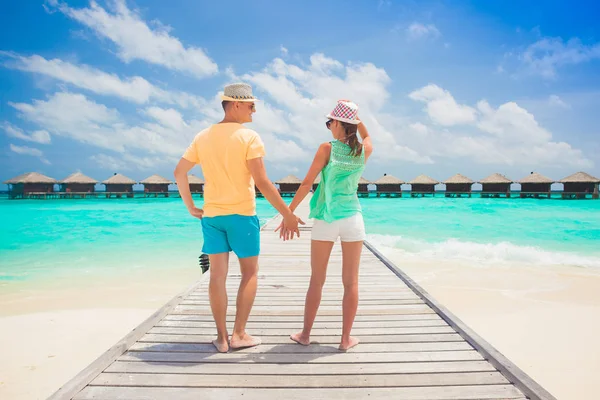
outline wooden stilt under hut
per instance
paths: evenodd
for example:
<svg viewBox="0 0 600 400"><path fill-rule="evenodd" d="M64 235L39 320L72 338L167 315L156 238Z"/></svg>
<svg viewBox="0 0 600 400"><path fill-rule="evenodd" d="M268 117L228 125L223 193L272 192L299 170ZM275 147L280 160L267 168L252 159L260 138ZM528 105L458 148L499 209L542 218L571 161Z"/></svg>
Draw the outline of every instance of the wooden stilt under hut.
<svg viewBox="0 0 600 400"><path fill-rule="evenodd" d="M511 195L511 185L513 181L505 176L498 173L495 173L479 181L480 184L482 184L482 188L481 197L496 197L504 196L508 199Z"/></svg>
<svg viewBox="0 0 600 400"><path fill-rule="evenodd" d="M289 175L274 183L279 184L279 188L281 196L294 196L300 186L302 182L299 178L293 175Z"/></svg>
<svg viewBox="0 0 600 400"><path fill-rule="evenodd" d="M372 183L363 177L361 177L358 184L358 188L357 192L358 196L363 197L368 197L369 193L368 185Z"/></svg>
<svg viewBox="0 0 600 400"><path fill-rule="evenodd" d="M133 185L136 184L136 181L121 174L115 173L112 177L102 182L106 186L105 195L108 199L112 197L120 198L124 196L131 198L135 197L134 196L133 191Z"/></svg>
<svg viewBox="0 0 600 400"><path fill-rule="evenodd" d="M77 172L70 175L61 181L59 182L60 186L60 197L67 198L77 198L96 197L95 186L99 181L87 176L80 172Z"/></svg>
<svg viewBox="0 0 600 400"><path fill-rule="evenodd" d="M600 179L592 176L584 172L578 172L558 181L564 185L562 196L563 199L584 199L589 196L593 199L599 199L598 188L600 183Z"/></svg>
<svg viewBox="0 0 600 400"><path fill-rule="evenodd" d="M140 184L144 185L144 197L169 197L169 185L173 183L173 182L159 175L155 174L139 182Z"/></svg>
<svg viewBox="0 0 600 400"><path fill-rule="evenodd" d="M4 184L8 184L9 199L44 199L54 196L54 184L59 183L55 179L36 172L29 172L5 181Z"/></svg>
<svg viewBox="0 0 600 400"><path fill-rule="evenodd" d="M435 194L435 185L439 184L440 182L428 176L424 175L420 175L408 183L411 185L411 197L424 197L429 195L434 196Z"/></svg>
<svg viewBox="0 0 600 400"><path fill-rule="evenodd" d="M445 197L460 197L465 196L472 197L472 186L474 181L467 177L458 173L443 182L446 186Z"/></svg>
<svg viewBox="0 0 600 400"><path fill-rule="evenodd" d="M381 178L374 182L376 188L377 198L382 196L387 197L402 197L402 192L401 185L405 183L405 182L391 175L384 174Z"/></svg>
<svg viewBox="0 0 600 400"><path fill-rule="evenodd" d="M312 188L313 192L316 191L317 188L321 181L321 174L319 174L313 183Z"/></svg>
<svg viewBox="0 0 600 400"><path fill-rule="evenodd" d="M534 198L551 198L551 186L554 182L553 180L540 174L536 172L531 172L530 174L519 181L518 183L521 184L521 190L520 197L523 198L533 197Z"/></svg>
<svg viewBox="0 0 600 400"><path fill-rule="evenodd" d="M205 183L204 180L192 174L188 174L188 181L190 189L191 194L203 194L203 187Z"/></svg>

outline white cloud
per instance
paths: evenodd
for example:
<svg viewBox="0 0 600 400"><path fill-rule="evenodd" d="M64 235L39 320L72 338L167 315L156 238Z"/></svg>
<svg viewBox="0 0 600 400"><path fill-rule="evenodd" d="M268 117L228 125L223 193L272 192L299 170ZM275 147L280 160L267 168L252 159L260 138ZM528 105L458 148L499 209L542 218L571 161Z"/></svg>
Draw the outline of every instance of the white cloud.
<svg viewBox="0 0 600 400"><path fill-rule="evenodd" d="M571 39L565 42L562 38L543 38L532 44L519 56L529 73L540 75L544 78L549 79L555 79L558 74L557 70L561 67L568 65L574 65L600 58L600 43L589 45L583 44L580 39L576 38Z"/></svg>
<svg viewBox="0 0 600 400"><path fill-rule="evenodd" d="M162 154L165 161L170 156L172 161L181 155L195 134L207 125L208 123L195 120L183 123L178 116L178 112L174 110L164 110L157 107L148 108L143 114L150 116L155 121L147 121L135 126L129 125L123 118L117 110L102 105L88 99L83 95L66 92L60 92L51 96L46 100L34 100L31 104L23 103L8 103L21 113L21 117L30 122L35 123L44 129L54 134L70 138L83 143L125 154L129 154L133 151L142 151L152 154ZM139 164L143 164L145 160L134 160Z"/></svg>
<svg viewBox="0 0 600 400"><path fill-rule="evenodd" d="M552 106L561 108L570 109L570 105L565 102L557 95L550 95L548 99L548 104Z"/></svg>
<svg viewBox="0 0 600 400"><path fill-rule="evenodd" d="M289 55L288 54L289 52L287 48L282 45L280 46L280 50L283 56Z"/></svg>
<svg viewBox="0 0 600 400"><path fill-rule="evenodd" d="M33 55L28 57L8 52L0 52L1 55L10 59L4 63L6 67L44 75L99 94L116 96L137 103L145 103L154 100L177 105L188 108L201 108L205 103L204 99L182 92L172 92L161 89L155 86L142 77L136 76L124 79L119 78L116 74L110 74L86 65L77 65L58 59L48 60L38 55Z"/></svg>
<svg viewBox="0 0 600 400"><path fill-rule="evenodd" d="M176 159L166 159L159 157L142 157L136 156L126 153L113 156L102 153L91 156L90 159L98 164L101 168L114 171L140 171L151 170L161 165L168 163L175 166Z"/></svg>
<svg viewBox="0 0 600 400"><path fill-rule="evenodd" d="M549 141L553 135L539 125L532 114L514 102L509 102L501 105L498 109L494 109L489 105L487 101L483 100L477 103L478 110L481 112L481 117L477 125L482 131L492 134L505 141L517 142L522 144L531 143L543 143Z"/></svg>
<svg viewBox="0 0 600 400"><path fill-rule="evenodd" d="M90 28L100 37L108 39L116 45L118 50L118 56L124 61L128 63L134 60L142 60L152 64L160 65L173 70L189 73L200 78L215 75L218 71L218 65L207 56L204 50L193 46L184 46L179 39L170 34L170 28L157 22L154 29L149 26L136 11L129 9L124 0L114 0L112 10L106 10L95 1L91 1L89 8L71 8L65 3L54 0L48 3L56 7L67 16Z"/></svg>
<svg viewBox="0 0 600 400"><path fill-rule="evenodd" d="M37 157L44 163L49 165L51 163L43 156L43 152L38 149L25 146L17 146L13 144L10 144L10 150L18 154L24 155L28 155L32 156Z"/></svg>
<svg viewBox="0 0 600 400"><path fill-rule="evenodd" d="M411 40L415 40L425 38L436 38L442 35L435 25L431 24L426 25L418 22L413 22L406 30L407 37Z"/></svg>
<svg viewBox="0 0 600 400"><path fill-rule="evenodd" d="M8 136L27 141L43 144L50 144L51 140L50 134L44 130L37 130L33 132L29 135L25 133L22 129L11 124L7 122L5 122L0 126L4 129Z"/></svg>
<svg viewBox="0 0 600 400"><path fill-rule="evenodd" d="M448 126L470 123L474 122L476 118L476 110L469 106L458 104L449 92L434 84L430 84L409 94L409 97L413 100L426 103L426 110L431 119L435 122L441 125Z"/></svg>

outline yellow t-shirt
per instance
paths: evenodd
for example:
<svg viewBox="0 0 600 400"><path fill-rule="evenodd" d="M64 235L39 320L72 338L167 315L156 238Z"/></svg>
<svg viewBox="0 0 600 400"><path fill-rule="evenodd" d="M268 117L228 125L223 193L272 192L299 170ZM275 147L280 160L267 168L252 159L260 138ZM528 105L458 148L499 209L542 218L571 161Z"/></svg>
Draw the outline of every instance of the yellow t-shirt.
<svg viewBox="0 0 600 400"><path fill-rule="evenodd" d="M255 184L247 165L247 160L264 157L265 153L264 145L260 137L256 132L237 123L222 123L213 125L197 134L193 141L184 154L182 158L200 165L205 179L204 192L204 216L210 217L237 214L247 216L256 216Z"/></svg>

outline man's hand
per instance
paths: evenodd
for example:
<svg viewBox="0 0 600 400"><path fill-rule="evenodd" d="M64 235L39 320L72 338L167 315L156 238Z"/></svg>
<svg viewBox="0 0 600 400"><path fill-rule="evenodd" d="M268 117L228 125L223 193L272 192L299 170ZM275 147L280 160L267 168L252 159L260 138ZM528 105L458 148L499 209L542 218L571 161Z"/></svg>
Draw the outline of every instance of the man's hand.
<svg viewBox="0 0 600 400"><path fill-rule="evenodd" d="M294 232L300 238L300 234L298 224L304 225L306 223L298 217L293 214L289 214L291 215L285 217L279 226L275 231L280 231L280 236L284 241L294 239Z"/></svg>
<svg viewBox="0 0 600 400"><path fill-rule="evenodd" d="M203 218L203 209L200 209L196 207L193 207L189 209L189 212L192 216L196 218L201 219Z"/></svg>

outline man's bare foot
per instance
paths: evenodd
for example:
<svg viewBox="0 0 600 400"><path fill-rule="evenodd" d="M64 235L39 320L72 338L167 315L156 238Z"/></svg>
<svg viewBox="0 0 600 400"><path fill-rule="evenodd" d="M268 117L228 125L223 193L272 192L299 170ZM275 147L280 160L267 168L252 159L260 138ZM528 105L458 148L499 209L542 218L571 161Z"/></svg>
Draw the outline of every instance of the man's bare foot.
<svg viewBox="0 0 600 400"><path fill-rule="evenodd" d="M229 345L226 339L221 340L217 339L215 340L213 340L212 343L214 345L218 352L223 353L224 353L228 352L229 348Z"/></svg>
<svg viewBox="0 0 600 400"><path fill-rule="evenodd" d="M310 345L310 339L307 337L303 336L302 332L301 332L299 333L298 333L290 335L290 339L299 344L306 346Z"/></svg>
<svg viewBox="0 0 600 400"><path fill-rule="evenodd" d="M339 346L339 350L346 351L354 347L359 344L359 339L354 337L348 337L350 338L346 341L342 341Z"/></svg>
<svg viewBox="0 0 600 400"><path fill-rule="evenodd" d="M230 343L231 348L234 349L248 348L260 345L262 342L260 338L251 336L245 332L244 336L240 337L232 335Z"/></svg>

